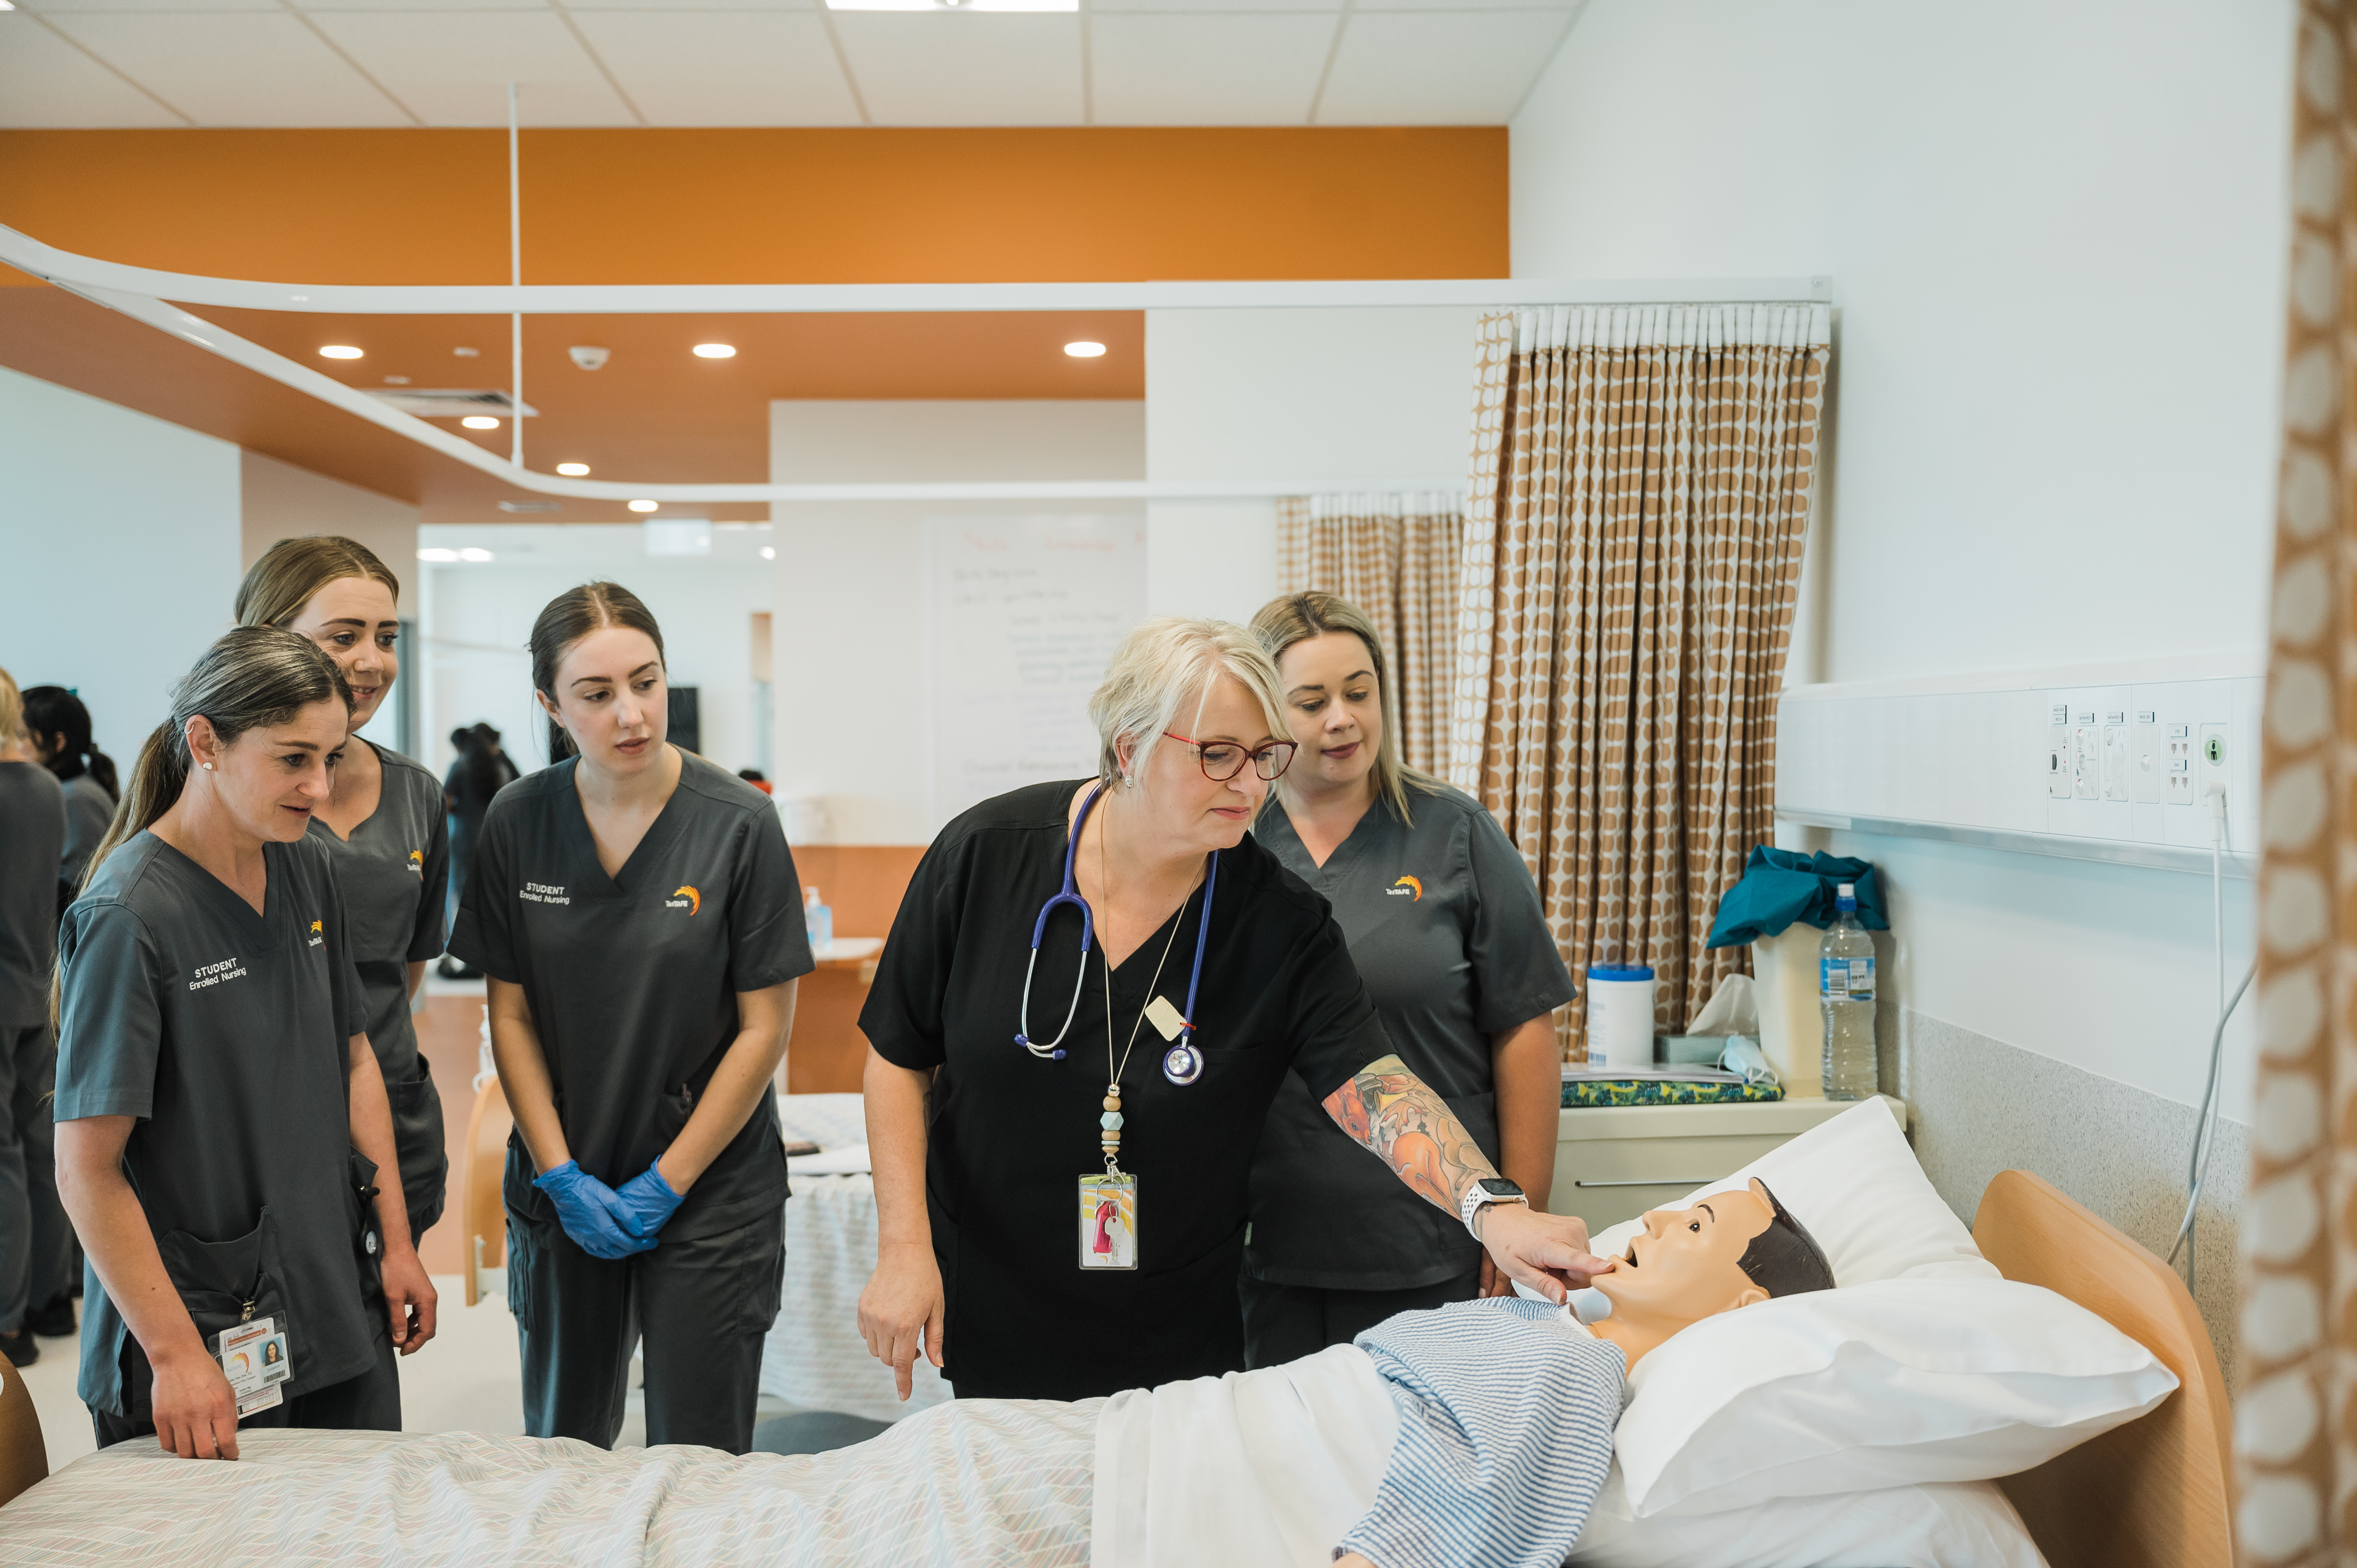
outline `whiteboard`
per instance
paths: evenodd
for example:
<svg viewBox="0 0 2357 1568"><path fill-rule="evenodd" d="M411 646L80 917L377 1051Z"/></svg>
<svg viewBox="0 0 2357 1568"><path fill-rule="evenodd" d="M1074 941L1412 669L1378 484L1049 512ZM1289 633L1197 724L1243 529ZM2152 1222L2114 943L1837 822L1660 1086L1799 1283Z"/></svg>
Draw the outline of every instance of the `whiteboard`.
<svg viewBox="0 0 2357 1568"><path fill-rule="evenodd" d="M982 800L1028 784L1094 775L1099 743L1086 707L1118 642L1146 613L1146 530L1144 513L951 517L926 520L929 599L931 772L929 805L933 831Z"/></svg>

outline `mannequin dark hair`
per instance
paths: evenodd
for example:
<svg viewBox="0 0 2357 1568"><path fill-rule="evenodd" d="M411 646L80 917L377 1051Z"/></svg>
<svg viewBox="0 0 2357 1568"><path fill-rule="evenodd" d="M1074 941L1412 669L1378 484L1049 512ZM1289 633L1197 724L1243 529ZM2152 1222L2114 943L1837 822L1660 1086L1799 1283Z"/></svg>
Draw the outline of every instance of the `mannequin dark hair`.
<svg viewBox="0 0 2357 1568"><path fill-rule="evenodd" d="M1828 1261L1818 1243L1802 1223L1785 1208L1763 1181L1759 1183L1774 1214L1770 1227L1751 1239L1738 1265L1742 1273L1772 1298L1835 1288L1835 1280Z"/></svg>
<svg viewBox="0 0 2357 1568"><path fill-rule="evenodd" d="M46 752L62 736L63 746L47 757L46 766L62 783L88 772L113 800L119 800L121 792L115 765L93 742L91 718L86 707L72 691L57 685L39 685L24 690L25 726Z"/></svg>
<svg viewBox="0 0 2357 1568"><path fill-rule="evenodd" d="M534 690L554 705L556 670L566 651L592 632L609 627L620 627L641 631L653 642L659 660L664 657L663 640L654 617L640 599L625 587L610 582L594 582L565 592L545 606L534 623L529 640ZM576 748L553 715L548 721L551 764L561 761Z"/></svg>

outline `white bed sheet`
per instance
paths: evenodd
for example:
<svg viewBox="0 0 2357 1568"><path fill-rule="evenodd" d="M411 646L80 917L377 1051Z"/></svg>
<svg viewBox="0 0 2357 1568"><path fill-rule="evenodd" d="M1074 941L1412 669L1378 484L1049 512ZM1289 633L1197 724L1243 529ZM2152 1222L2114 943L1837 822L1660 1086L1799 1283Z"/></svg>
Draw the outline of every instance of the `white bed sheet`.
<svg viewBox="0 0 2357 1568"><path fill-rule="evenodd" d="M873 1564L985 1568L1079 1568L1088 1561L1095 1423L1103 1402L969 1401L926 1412L867 1443L818 1456L730 1455L683 1445L608 1453L579 1443L479 1435L259 1431L243 1434L237 1463L180 1461L142 1440L77 1461L0 1510L0 1564L68 1568L129 1563L213 1568L269 1564L420 1568L861 1568Z"/></svg>

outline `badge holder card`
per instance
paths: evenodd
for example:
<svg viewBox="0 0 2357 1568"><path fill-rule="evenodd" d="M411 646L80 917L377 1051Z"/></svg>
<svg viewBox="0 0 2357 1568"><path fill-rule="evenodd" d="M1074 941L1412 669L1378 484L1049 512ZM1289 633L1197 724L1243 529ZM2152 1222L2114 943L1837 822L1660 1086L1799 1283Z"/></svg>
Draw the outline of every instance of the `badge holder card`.
<svg viewBox="0 0 2357 1568"><path fill-rule="evenodd" d="M285 1335L277 1331L274 1317L264 1316L240 1323L215 1336L215 1352L235 1398L240 1418L283 1403L281 1386L291 1378L291 1357Z"/></svg>
<svg viewBox="0 0 2357 1568"><path fill-rule="evenodd" d="M1132 1175L1087 1176L1079 1179L1079 1264L1085 1270L1134 1270L1137 1268L1137 1178Z"/></svg>

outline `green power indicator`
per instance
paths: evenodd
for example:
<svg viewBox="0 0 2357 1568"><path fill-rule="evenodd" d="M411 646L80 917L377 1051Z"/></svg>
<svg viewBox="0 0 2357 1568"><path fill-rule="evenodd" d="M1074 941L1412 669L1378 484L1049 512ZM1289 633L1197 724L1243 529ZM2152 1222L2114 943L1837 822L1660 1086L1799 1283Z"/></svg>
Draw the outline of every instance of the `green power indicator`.
<svg viewBox="0 0 2357 1568"><path fill-rule="evenodd" d="M2204 745L2204 754L2206 761L2213 766L2222 765L2225 756L2225 742L2223 736L2213 735L2206 738Z"/></svg>

